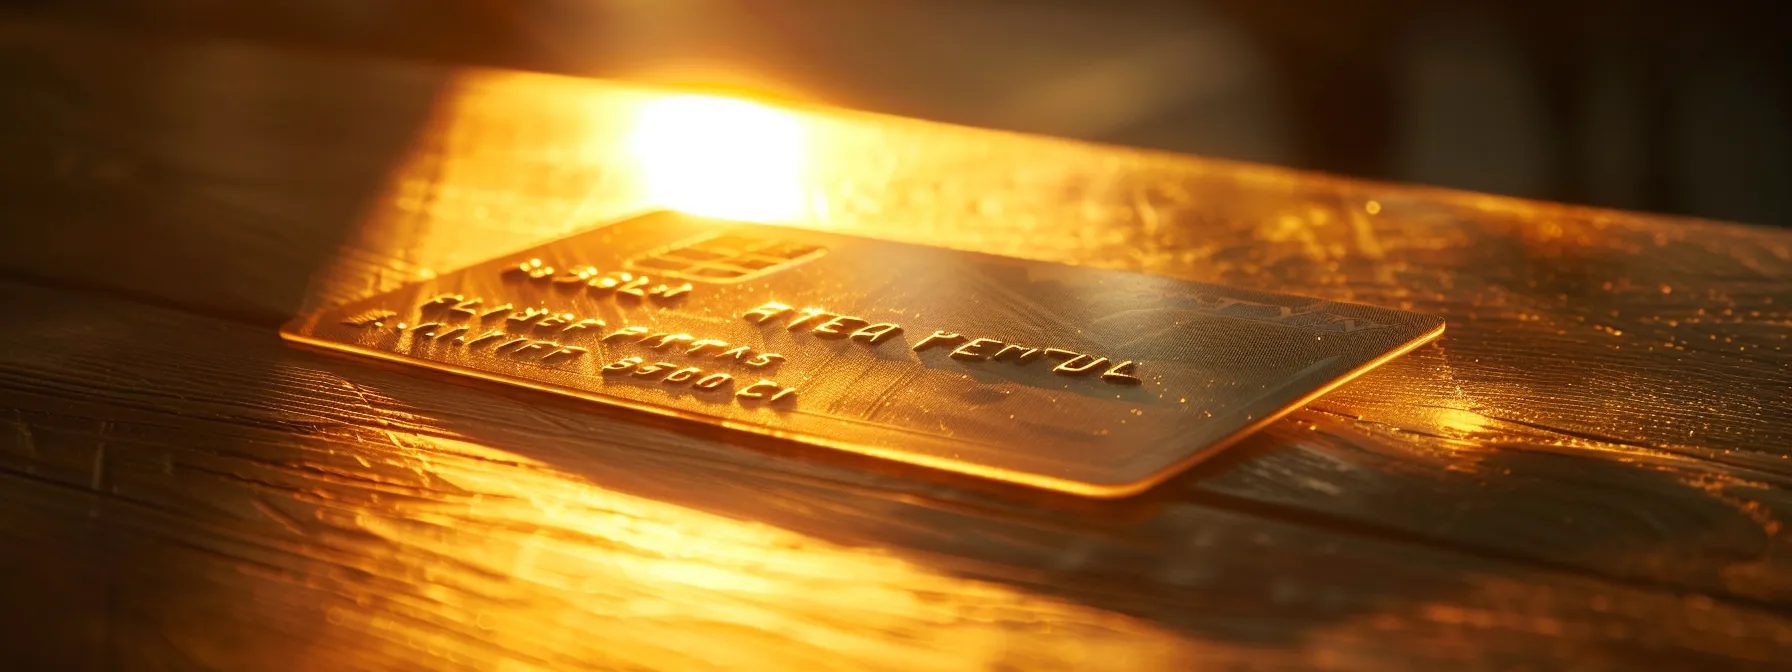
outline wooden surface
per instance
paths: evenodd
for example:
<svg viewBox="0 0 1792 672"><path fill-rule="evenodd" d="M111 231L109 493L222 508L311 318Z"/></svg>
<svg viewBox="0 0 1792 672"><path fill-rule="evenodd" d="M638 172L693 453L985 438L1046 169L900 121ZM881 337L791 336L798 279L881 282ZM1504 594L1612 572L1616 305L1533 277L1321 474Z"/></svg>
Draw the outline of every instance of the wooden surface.
<svg viewBox="0 0 1792 672"><path fill-rule="evenodd" d="M666 170L634 142L667 95L591 81L274 50L237 43L163 43L16 23L1 27L0 289L7 300L0 345L0 651L14 669L1188 669L1192 668L1493 669L1772 668L1792 664L1792 552L1782 525L1792 509L1792 233L1393 186L885 118L811 110L775 112L800 131L783 147L712 145ZM827 230L1423 310L1450 322L1444 338L1333 393L1186 476L1128 501L1094 502L988 485L287 347L273 331L286 317L589 227L669 200L726 214L768 213ZM703 190L718 165L753 190Z"/></svg>

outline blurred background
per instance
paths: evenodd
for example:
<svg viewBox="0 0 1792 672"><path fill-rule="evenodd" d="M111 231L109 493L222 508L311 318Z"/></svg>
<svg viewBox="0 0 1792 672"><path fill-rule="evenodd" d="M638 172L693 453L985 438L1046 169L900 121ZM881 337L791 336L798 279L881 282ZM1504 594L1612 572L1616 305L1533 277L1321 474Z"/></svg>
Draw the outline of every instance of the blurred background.
<svg viewBox="0 0 1792 672"><path fill-rule="evenodd" d="M1792 21L1784 0L1511 0L1179 0L1106 2L981 0L192 0L5 0L6 12L144 34L253 40L304 48L754 92L758 95L972 125L1282 165L1375 179L1423 183L1552 200L1792 227Z"/></svg>

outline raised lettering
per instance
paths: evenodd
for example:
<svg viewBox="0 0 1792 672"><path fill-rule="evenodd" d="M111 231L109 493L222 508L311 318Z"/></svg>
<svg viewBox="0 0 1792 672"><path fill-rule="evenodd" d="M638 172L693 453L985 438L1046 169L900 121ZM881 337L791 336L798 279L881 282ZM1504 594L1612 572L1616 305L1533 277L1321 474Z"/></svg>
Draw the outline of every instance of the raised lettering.
<svg viewBox="0 0 1792 672"><path fill-rule="evenodd" d="M633 297L638 299L644 298L645 294L642 288L651 283L651 279L646 276L638 276L635 279L617 287L615 291L619 294Z"/></svg>
<svg viewBox="0 0 1792 672"><path fill-rule="evenodd" d="M661 381L667 383L677 383L686 381L691 379L702 373L701 369L694 367L684 367L670 374Z"/></svg>
<svg viewBox="0 0 1792 672"><path fill-rule="evenodd" d="M1089 355L1080 355L1075 358L1064 362L1053 368L1052 372L1067 375L1081 375L1105 364L1108 360L1102 357L1096 357Z"/></svg>
<svg viewBox="0 0 1792 672"><path fill-rule="evenodd" d="M639 377L648 377L663 371L674 370L678 367L674 364L666 362L656 362L642 365L633 372L633 375Z"/></svg>
<svg viewBox="0 0 1792 672"><path fill-rule="evenodd" d="M855 330L870 323L860 318L848 316L837 316L815 327L811 333L820 338L831 338L835 339L848 337Z"/></svg>
<svg viewBox="0 0 1792 672"><path fill-rule="evenodd" d="M1012 344L1007 344L990 358L993 361L1000 361L1008 358L1009 353L1018 353L1014 358L1017 363L1026 363L1039 356L1042 352L1038 349Z"/></svg>
<svg viewBox="0 0 1792 672"><path fill-rule="evenodd" d="M601 340L607 342L621 338L640 336L648 333L648 328L637 326L627 326L603 337Z"/></svg>
<svg viewBox="0 0 1792 672"><path fill-rule="evenodd" d="M824 316L828 316L833 314L824 310L816 308L807 308L799 311L799 316L792 320L787 324L787 328L793 331L811 322Z"/></svg>
<svg viewBox="0 0 1792 672"><path fill-rule="evenodd" d="M661 284L652 289L648 294L659 300L664 301L670 301L678 298L692 291L693 285L687 282L677 287L672 287L665 284Z"/></svg>
<svg viewBox="0 0 1792 672"><path fill-rule="evenodd" d="M739 346L714 355L718 359L734 359L738 361L748 354L752 352L750 348L746 346Z"/></svg>
<svg viewBox="0 0 1792 672"><path fill-rule="evenodd" d="M560 348L542 357L542 362L555 364L576 359L589 351L585 348L574 346L561 346Z"/></svg>
<svg viewBox="0 0 1792 672"><path fill-rule="evenodd" d="M626 272L612 272L600 278L594 279L588 282L588 286L591 290L601 292L613 290L624 283L633 281L636 277Z"/></svg>
<svg viewBox="0 0 1792 672"><path fill-rule="evenodd" d="M761 323L792 310L792 306L776 302L769 302L763 305L743 313L741 317L755 323Z"/></svg>
<svg viewBox="0 0 1792 672"><path fill-rule="evenodd" d="M570 324L561 329L561 334L568 334L581 333L589 329L597 329L607 326L603 320L587 318Z"/></svg>
<svg viewBox="0 0 1792 672"><path fill-rule="evenodd" d="M879 323L869 325L854 332L849 336L853 340L863 342L869 345L876 345L901 332L903 328L893 323Z"/></svg>
<svg viewBox="0 0 1792 672"><path fill-rule="evenodd" d="M1111 383L1123 385L1139 385L1143 381L1131 373L1136 369L1136 362L1130 360L1121 362L1110 368L1100 376L1103 380Z"/></svg>
<svg viewBox="0 0 1792 672"><path fill-rule="evenodd" d="M693 341L694 337L688 334L679 333L677 334L669 334L662 337L649 346L657 349L666 347L674 343L687 342Z"/></svg>
<svg viewBox="0 0 1792 672"><path fill-rule="evenodd" d="M956 359L981 361L988 358L990 353L986 350L989 346L1002 344L1002 342L994 339L984 338L977 338L961 345L952 351L949 356Z"/></svg>
<svg viewBox="0 0 1792 672"><path fill-rule="evenodd" d="M506 318L509 322L514 323L518 326L525 326L549 315L549 311L544 308L529 308L513 313Z"/></svg>
<svg viewBox="0 0 1792 672"><path fill-rule="evenodd" d="M644 361L641 357L631 357L623 358L602 367L602 371L622 371L632 369Z"/></svg>
<svg viewBox="0 0 1792 672"><path fill-rule="evenodd" d="M482 303L480 299L474 299L461 302L449 309L449 314L456 319L465 320L469 320L473 318L478 314L476 310Z"/></svg>
<svg viewBox="0 0 1792 672"><path fill-rule="evenodd" d="M915 351L920 351L938 345L949 345L964 341L966 338L959 334L941 331L935 331L934 333L923 339L911 348Z"/></svg>
<svg viewBox="0 0 1792 672"><path fill-rule="evenodd" d="M424 302L421 307L425 310L432 309L444 309L459 303L464 300L464 296L459 294L440 294Z"/></svg>
<svg viewBox="0 0 1792 672"><path fill-rule="evenodd" d="M732 376L725 373L715 373L698 380L693 386L697 388L707 390L716 388L727 383L732 380Z"/></svg>
<svg viewBox="0 0 1792 672"><path fill-rule="evenodd" d="M510 354L514 356L520 356L524 353L527 353L536 350L542 350L551 347L557 347L556 344L543 341L535 341L531 340L526 344L513 350Z"/></svg>
<svg viewBox="0 0 1792 672"><path fill-rule="evenodd" d="M552 266L545 266L538 257L521 263L517 266L508 269L501 274L504 279L538 279L550 277L556 272Z"/></svg>
<svg viewBox="0 0 1792 672"><path fill-rule="evenodd" d="M775 382L764 379L759 380L759 381L737 391L734 395L740 399L766 399L767 393L779 389L779 387Z"/></svg>
<svg viewBox="0 0 1792 672"><path fill-rule="evenodd" d="M693 342L690 347L685 350L685 355L695 355L707 348L726 348L728 344L724 341L713 339L701 339Z"/></svg>
<svg viewBox="0 0 1792 672"><path fill-rule="evenodd" d="M552 282L559 288L571 288L577 285L587 283L589 279L598 275L598 270L590 266L579 266L568 270L553 278Z"/></svg>
<svg viewBox="0 0 1792 672"><path fill-rule="evenodd" d="M466 300L462 294L443 294L435 297L423 304L420 309L425 314L446 312L456 318L465 319L471 318L476 314L472 309L478 307L482 302L478 299Z"/></svg>
<svg viewBox="0 0 1792 672"><path fill-rule="evenodd" d="M497 330L491 330L469 341L463 341L464 337L455 339L456 344L464 344L470 346L476 346L497 339L505 337L507 333Z"/></svg>
<svg viewBox="0 0 1792 672"><path fill-rule="evenodd" d="M750 360L743 363L747 366L757 368L762 368L786 359L781 355L769 353L763 353Z"/></svg>

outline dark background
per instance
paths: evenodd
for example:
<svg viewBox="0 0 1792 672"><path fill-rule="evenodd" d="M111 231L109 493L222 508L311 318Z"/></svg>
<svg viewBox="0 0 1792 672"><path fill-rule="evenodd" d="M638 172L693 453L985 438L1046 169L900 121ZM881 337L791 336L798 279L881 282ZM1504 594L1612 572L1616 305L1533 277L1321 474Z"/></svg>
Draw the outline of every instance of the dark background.
<svg viewBox="0 0 1792 672"><path fill-rule="evenodd" d="M176 0L161 2L11 0L9 11L151 34L221 36L317 48L678 84L740 86L781 96L902 115L1292 166L1365 177L1451 186L1512 195L1786 226L1792 224L1792 101L1786 3L1766 0L1660 1L1183 0L1178 2L705 0Z"/></svg>

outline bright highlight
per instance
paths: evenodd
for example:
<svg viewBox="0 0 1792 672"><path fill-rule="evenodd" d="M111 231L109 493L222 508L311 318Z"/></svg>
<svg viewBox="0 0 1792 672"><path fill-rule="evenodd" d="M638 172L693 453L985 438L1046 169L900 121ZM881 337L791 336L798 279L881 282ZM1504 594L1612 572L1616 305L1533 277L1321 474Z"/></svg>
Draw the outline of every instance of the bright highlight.
<svg viewBox="0 0 1792 672"><path fill-rule="evenodd" d="M804 210L805 134L801 122L790 113L744 100L706 96L680 96L645 104L629 138L631 152L638 163L651 204L693 214L751 221L770 222L797 218Z"/></svg>

